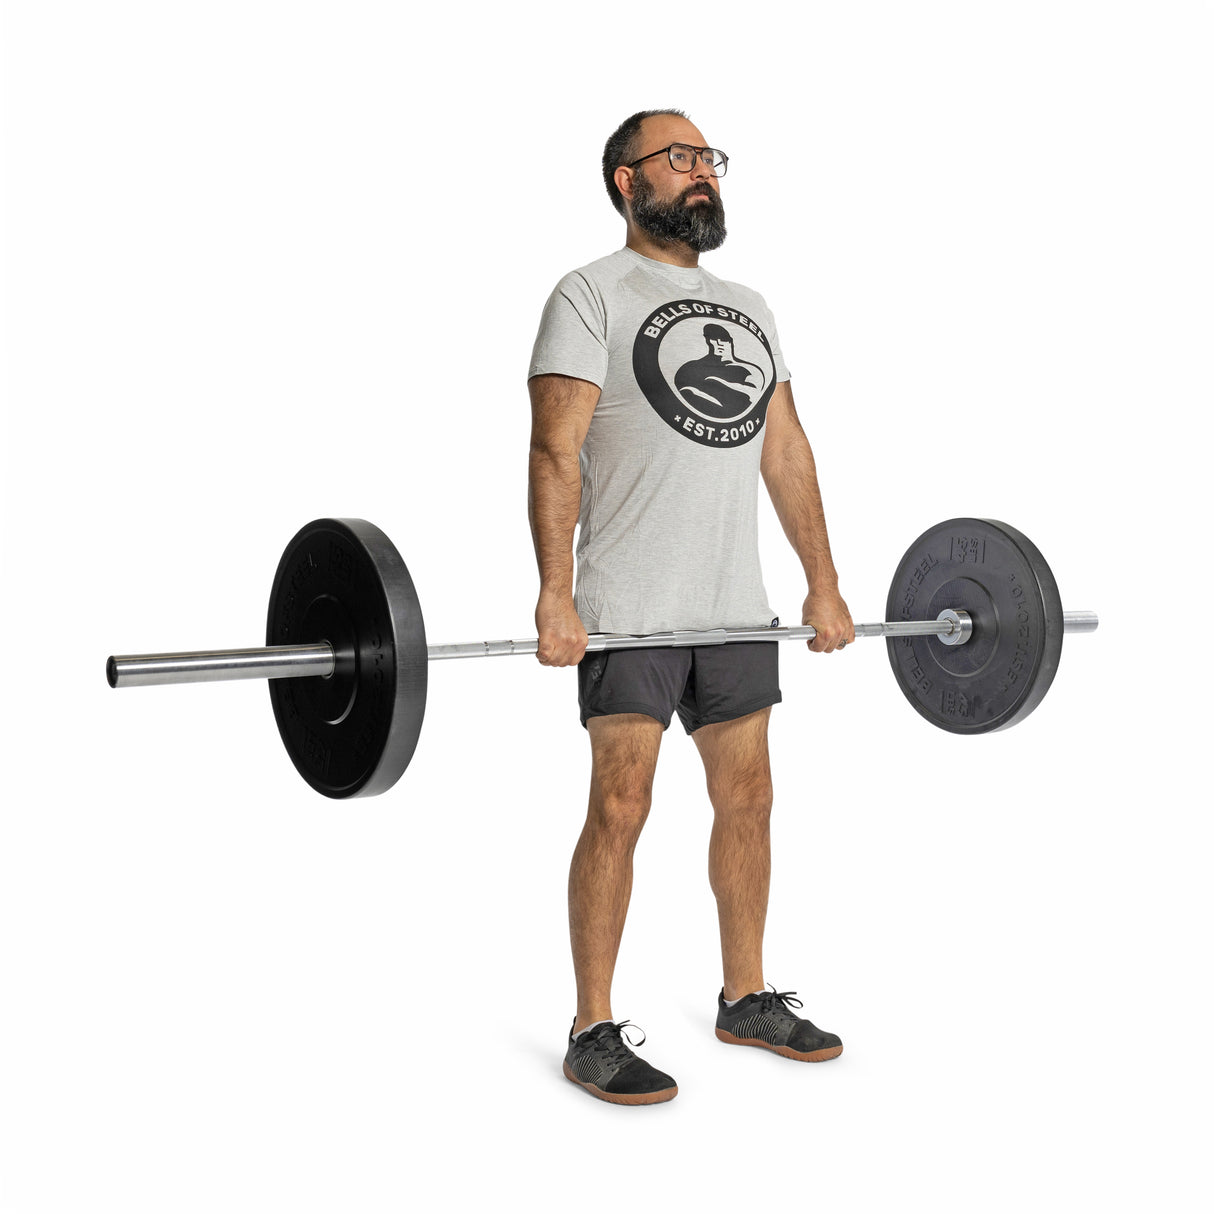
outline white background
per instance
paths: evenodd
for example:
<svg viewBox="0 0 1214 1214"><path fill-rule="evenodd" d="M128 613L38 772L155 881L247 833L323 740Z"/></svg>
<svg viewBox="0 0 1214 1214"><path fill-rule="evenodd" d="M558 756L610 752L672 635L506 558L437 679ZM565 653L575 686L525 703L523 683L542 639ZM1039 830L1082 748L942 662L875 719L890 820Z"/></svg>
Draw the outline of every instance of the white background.
<svg viewBox="0 0 1214 1214"><path fill-rule="evenodd" d="M823 1210L1208 1210L1210 1046L1206 643L1196 627L1208 600L1211 220L1210 6L1176 3L669 5L598 7L116 1L6 5L5 800L1 853L0 1202L6 1211L393 1211L433 1202L491 1205L515 1190L535 1208L718 1207L765 1200ZM294 775L258 684L110 691L102 675L107 653L258 643L277 555L299 525L324 514L373 519L400 545L420 590L432 641L531 635L536 578L525 516L528 357L542 303L558 277L623 242L597 169L604 137L633 109L677 104L733 159L724 191L731 237L705 264L762 291L773 309L819 468L843 590L858 619L879 618L894 562L925 526L960 513L1006 518L1050 557L1067 607L1099 610L1101 632L1069 641L1050 697L1017 729L969 741L930 728L906 706L874 641L827 660L786 647L772 742L778 795L767 976L847 1041L841 1061L814 1068L719 1045L711 1033L720 962L705 857L710 816L693 748L677 729L667 734L617 979L615 1011L647 1029L646 1056L681 1083L673 1104L630 1111L592 1101L559 1073L573 1002L564 912L566 867L583 815L589 753L575 715L575 677L520 659L435 665L421 748L397 788L373 801L327 802ZM765 504L763 543L768 592L787 622L800 608L799 570Z"/></svg>

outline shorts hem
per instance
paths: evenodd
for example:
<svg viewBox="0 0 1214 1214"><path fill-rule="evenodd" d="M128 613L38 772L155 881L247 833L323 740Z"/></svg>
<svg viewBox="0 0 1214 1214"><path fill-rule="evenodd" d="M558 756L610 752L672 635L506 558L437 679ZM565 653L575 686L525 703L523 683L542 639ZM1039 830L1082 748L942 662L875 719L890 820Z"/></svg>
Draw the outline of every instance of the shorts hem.
<svg viewBox="0 0 1214 1214"><path fill-rule="evenodd" d="M587 721L591 718L615 715L638 714L648 716L662 724L664 730L669 728L674 715L664 717L650 705L646 704L626 702L618 705L613 705L610 710L598 710L582 713L581 718L582 727L587 728Z"/></svg>
<svg viewBox="0 0 1214 1214"><path fill-rule="evenodd" d="M688 736L706 725L724 723L741 718L759 710L782 702L782 693L778 690L772 695L767 695L740 708L732 708L722 714L714 714L701 719L696 719L690 726L680 713L680 720Z"/></svg>

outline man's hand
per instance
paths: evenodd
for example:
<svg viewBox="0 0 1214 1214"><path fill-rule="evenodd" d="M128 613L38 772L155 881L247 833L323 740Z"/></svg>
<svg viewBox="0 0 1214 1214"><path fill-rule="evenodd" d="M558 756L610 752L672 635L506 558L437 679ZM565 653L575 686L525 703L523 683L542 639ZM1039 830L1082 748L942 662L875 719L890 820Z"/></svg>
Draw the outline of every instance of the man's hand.
<svg viewBox="0 0 1214 1214"><path fill-rule="evenodd" d="M807 647L812 651L829 653L855 640L854 625L847 605L836 590L811 591L803 605L802 624L814 626L817 634Z"/></svg>
<svg viewBox="0 0 1214 1214"><path fill-rule="evenodd" d="M539 644L536 657L542 665L560 667L578 664L584 655L588 639L588 634L574 607L572 599L565 597L555 598L541 594L535 615Z"/></svg>

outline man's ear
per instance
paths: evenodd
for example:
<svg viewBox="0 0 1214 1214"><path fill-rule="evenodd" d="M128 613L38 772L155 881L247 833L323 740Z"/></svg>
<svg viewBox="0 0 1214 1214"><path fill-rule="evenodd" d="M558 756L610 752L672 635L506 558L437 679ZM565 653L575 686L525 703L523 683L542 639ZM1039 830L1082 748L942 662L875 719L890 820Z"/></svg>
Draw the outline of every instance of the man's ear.
<svg viewBox="0 0 1214 1214"><path fill-rule="evenodd" d="M635 170L626 166L620 166L615 171L613 179L617 188L625 199L631 202L633 194L633 181Z"/></svg>

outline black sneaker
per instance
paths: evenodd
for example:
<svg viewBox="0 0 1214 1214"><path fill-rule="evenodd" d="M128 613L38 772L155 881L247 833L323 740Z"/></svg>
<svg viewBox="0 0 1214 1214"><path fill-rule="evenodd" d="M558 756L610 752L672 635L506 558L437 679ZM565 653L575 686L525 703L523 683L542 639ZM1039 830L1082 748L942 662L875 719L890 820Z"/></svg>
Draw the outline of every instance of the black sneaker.
<svg viewBox="0 0 1214 1214"><path fill-rule="evenodd" d="M806 1062L819 1062L838 1057L843 1051L841 1039L834 1034L820 1030L808 1020L797 1016L789 1009L803 1006L801 1001L793 997L796 992L779 993L773 990L745 996L731 1007L725 1004L723 989L719 996L716 1035L721 1042L765 1048L789 1058Z"/></svg>
<svg viewBox="0 0 1214 1214"><path fill-rule="evenodd" d="M618 1023L606 1022L595 1026L575 1039L571 1033L562 1071L568 1079L586 1089L591 1095L608 1102L627 1105L653 1104L673 1099L678 1090L674 1080L635 1055L628 1044L642 1045L645 1039L642 1029L641 1041L626 1043L622 1031L625 1026L638 1027L624 1020Z"/></svg>

